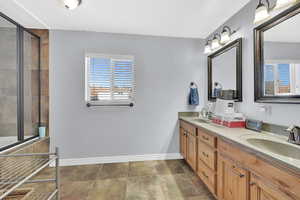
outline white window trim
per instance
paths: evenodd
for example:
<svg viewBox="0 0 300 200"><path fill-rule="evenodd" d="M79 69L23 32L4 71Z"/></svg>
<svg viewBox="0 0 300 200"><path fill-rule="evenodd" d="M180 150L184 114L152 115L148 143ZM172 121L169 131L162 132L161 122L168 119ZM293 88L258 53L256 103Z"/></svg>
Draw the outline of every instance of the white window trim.
<svg viewBox="0 0 300 200"><path fill-rule="evenodd" d="M85 53L85 75L84 79L85 83L85 101L86 103L91 105L108 106L112 106L117 105L115 106L121 105L119 106L130 104L134 104L135 103L136 89L136 72L135 61L135 57L131 55L120 55L112 54L92 53ZM123 100L108 100L90 101L90 92L88 84L89 82L89 75L88 77L89 71L89 61L88 57L98 57L116 60L120 59L121 60L127 60L132 61L133 85L132 83L132 97L129 101L129 99Z"/></svg>

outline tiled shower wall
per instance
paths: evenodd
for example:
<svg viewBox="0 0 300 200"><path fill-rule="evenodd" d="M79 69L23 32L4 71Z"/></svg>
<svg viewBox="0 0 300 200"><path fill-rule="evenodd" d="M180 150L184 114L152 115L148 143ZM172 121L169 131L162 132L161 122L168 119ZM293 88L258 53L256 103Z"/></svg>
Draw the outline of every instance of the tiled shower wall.
<svg viewBox="0 0 300 200"><path fill-rule="evenodd" d="M41 69L41 119L41 123L47 127L48 129L49 125L49 32L48 30L40 29L31 29L31 31L40 37L41 41ZM49 131L47 131L48 135Z"/></svg>
<svg viewBox="0 0 300 200"><path fill-rule="evenodd" d="M16 28L1 27L0 30L1 34L7 35L7 37L0 37L0 46L7 47L1 50L0 81L0 128L1 136L17 136L17 75L16 64L17 52L16 48L17 46L15 38L16 38ZM29 49L28 51L24 51L24 61L25 65L24 72L25 76L24 80L25 82L24 86L25 90L25 114L24 118L25 122L25 135L31 135L37 127L36 127L38 119L38 109L37 105L38 97L38 57L36 49L37 47L37 41L32 39L29 34L24 34L24 43L25 49ZM48 76L49 64L48 56L49 38L48 30L38 30L34 29L33 32L41 37L41 122L48 127L49 121L49 80ZM26 98L27 95L30 99ZM8 37L13 39L7 39Z"/></svg>
<svg viewBox="0 0 300 200"><path fill-rule="evenodd" d="M23 56L24 60L24 66L23 70L24 78L24 85L23 83L24 91L24 131L25 139L27 135L28 136L36 135L38 131L39 113L39 55L39 42L38 38L27 32L24 32L23 36L24 40L23 44L24 46Z"/></svg>
<svg viewBox="0 0 300 200"><path fill-rule="evenodd" d="M35 30L30 30L34 33L39 36L40 36L41 40L41 122L48 127L49 121L49 92L48 94L49 88L49 77L48 79L49 69L49 34L48 30L41 30L33 29ZM16 153L14 152L23 153L35 153L48 152L49 150L49 139L45 138L47 139L39 140L37 141L24 146L19 148L12 151L6 152L9 153ZM30 75L32 76L36 76L37 72L37 68L30 68L32 69L28 70ZM0 74L0 81L2 80L1 73ZM32 80L32 84L36 83ZM0 109L2 109L2 105L0 105ZM0 92L2 92L2 89L0 89ZM34 108L32 107L28 106L31 108ZM30 86L33 87L33 85ZM30 79L33 80L35 79ZM12 82L13 83L16 81ZM48 130L47 133L49 132Z"/></svg>
<svg viewBox="0 0 300 200"><path fill-rule="evenodd" d="M16 136L17 134L17 76L16 63L17 53L16 46L17 48L16 37L16 27L1 27L0 32L3 37L0 37L0 46L6 48L1 48L0 58L1 62L0 69L0 111L1 109L0 116L0 128L1 136ZM10 37L12 39L6 39Z"/></svg>

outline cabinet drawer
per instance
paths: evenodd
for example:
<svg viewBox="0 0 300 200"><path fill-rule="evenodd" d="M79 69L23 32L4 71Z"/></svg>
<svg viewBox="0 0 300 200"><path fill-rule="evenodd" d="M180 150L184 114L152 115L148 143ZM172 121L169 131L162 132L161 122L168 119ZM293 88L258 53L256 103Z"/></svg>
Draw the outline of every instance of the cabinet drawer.
<svg viewBox="0 0 300 200"><path fill-rule="evenodd" d="M216 190L216 173L212 170L205 166L205 164L200 160L198 163L198 168L197 173L200 178L206 185L210 191L214 194L215 194Z"/></svg>
<svg viewBox="0 0 300 200"><path fill-rule="evenodd" d="M187 131L192 135L196 136L196 127L188 123L181 120L180 123L180 127Z"/></svg>
<svg viewBox="0 0 300 200"><path fill-rule="evenodd" d="M216 142L217 138L214 136L210 134L206 133L203 131L199 129L198 130L199 139L203 142L214 148L216 147Z"/></svg>
<svg viewBox="0 0 300 200"><path fill-rule="evenodd" d="M198 142L198 160L199 160L205 163L210 169L215 170L216 170L216 154L217 154L215 149L202 142L200 139Z"/></svg>

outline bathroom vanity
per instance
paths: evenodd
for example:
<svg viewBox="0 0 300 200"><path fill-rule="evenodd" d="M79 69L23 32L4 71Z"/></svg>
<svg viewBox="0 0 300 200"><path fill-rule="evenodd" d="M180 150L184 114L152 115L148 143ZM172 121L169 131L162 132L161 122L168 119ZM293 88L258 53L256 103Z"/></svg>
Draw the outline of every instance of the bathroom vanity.
<svg viewBox="0 0 300 200"><path fill-rule="evenodd" d="M300 148L286 142L286 137L264 132L260 133L240 128L232 129L210 123L195 117L180 117L180 151L182 156L200 178L215 197L219 200L300 200Z"/></svg>

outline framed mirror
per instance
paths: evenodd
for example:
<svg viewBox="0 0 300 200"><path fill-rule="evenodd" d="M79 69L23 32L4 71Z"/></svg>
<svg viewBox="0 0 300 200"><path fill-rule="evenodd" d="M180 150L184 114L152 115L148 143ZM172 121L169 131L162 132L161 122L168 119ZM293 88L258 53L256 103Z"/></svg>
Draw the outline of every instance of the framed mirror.
<svg viewBox="0 0 300 200"><path fill-rule="evenodd" d="M242 101L242 38L239 38L223 47L212 54L208 56L208 101L216 101L216 98L232 99L236 101Z"/></svg>
<svg viewBox="0 0 300 200"><path fill-rule="evenodd" d="M300 103L300 24L300 4L297 4L254 29L254 37L255 75L255 101L265 103Z"/></svg>

